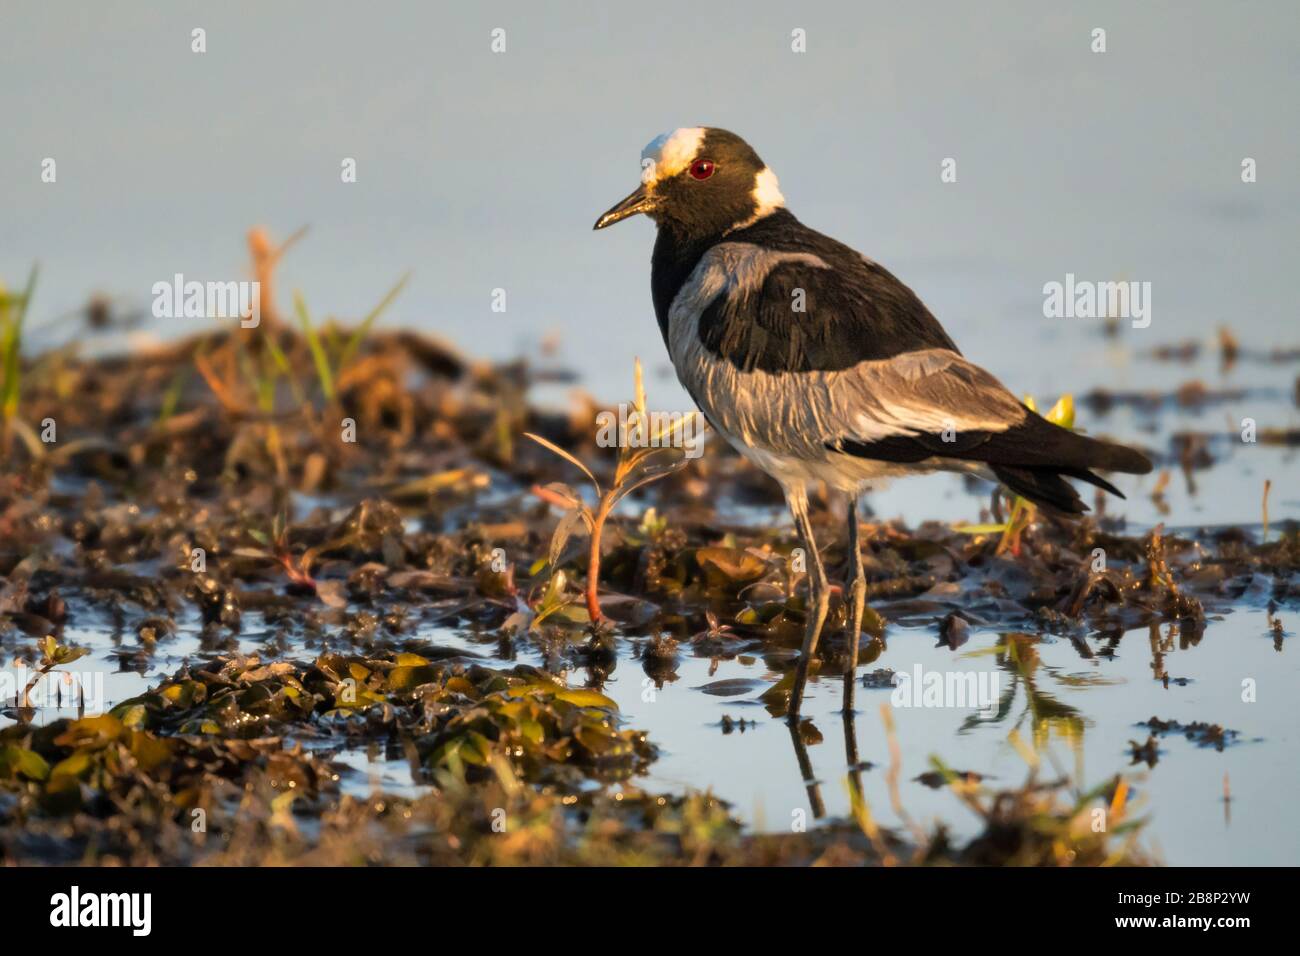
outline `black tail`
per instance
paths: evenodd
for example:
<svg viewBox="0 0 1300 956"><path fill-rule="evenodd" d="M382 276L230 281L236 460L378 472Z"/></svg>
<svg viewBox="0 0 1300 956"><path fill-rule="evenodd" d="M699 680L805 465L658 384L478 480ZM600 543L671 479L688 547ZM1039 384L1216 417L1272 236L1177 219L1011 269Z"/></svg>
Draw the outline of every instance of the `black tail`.
<svg viewBox="0 0 1300 956"><path fill-rule="evenodd" d="M1134 449L1084 436L1053 424L1031 411L1024 420L1014 427L998 432L985 431L958 433L955 437L930 434L894 436L873 442L846 440L827 444L832 449L864 458L900 462L919 462L931 458L946 458L987 463L994 475L1009 489L1034 503L1067 514L1080 514L1088 510L1066 477L1084 481L1122 498L1120 491L1090 469L1137 474L1149 473L1153 466L1147 457Z"/></svg>
<svg viewBox="0 0 1300 956"><path fill-rule="evenodd" d="M1000 482L1014 492L1036 504L1067 514L1078 515L1088 510L1073 486L1063 479L1063 474L1085 481L1121 498L1125 497L1118 489L1100 477L1085 469L1065 469L1058 471L1048 468L1022 468L1011 466L992 465L991 469Z"/></svg>
<svg viewBox="0 0 1300 956"><path fill-rule="evenodd" d="M1032 412L1025 422L1006 433L1009 445L987 459L995 476L1011 490L1036 504L1068 514L1077 515L1089 510L1066 477L1082 480L1122 499L1124 495L1112 484L1094 473L1092 469L1145 475L1153 469L1147 457L1134 449L1088 437L1050 423ZM1037 446L1033 451L1014 446L1029 442Z"/></svg>

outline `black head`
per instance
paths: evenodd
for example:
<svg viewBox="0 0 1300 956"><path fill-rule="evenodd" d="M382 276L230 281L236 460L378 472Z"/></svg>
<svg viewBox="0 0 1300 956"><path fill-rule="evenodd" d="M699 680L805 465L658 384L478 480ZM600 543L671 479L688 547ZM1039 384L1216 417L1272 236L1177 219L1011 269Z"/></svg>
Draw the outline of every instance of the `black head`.
<svg viewBox="0 0 1300 956"><path fill-rule="evenodd" d="M785 205L776 178L750 146L735 134L712 127L681 128L654 140L642 152L642 186L597 219L594 228L599 230L638 213L645 213L660 226L686 237L715 236L757 219Z"/></svg>

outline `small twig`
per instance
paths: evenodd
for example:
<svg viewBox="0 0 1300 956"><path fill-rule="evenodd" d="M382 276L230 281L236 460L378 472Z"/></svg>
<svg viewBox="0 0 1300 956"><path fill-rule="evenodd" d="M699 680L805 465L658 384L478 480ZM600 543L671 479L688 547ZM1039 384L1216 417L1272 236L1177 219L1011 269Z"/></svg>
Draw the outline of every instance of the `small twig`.
<svg viewBox="0 0 1300 956"><path fill-rule="evenodd" d="M222 382L210 365L206 356L195 354L194 359L195 366L223 407L228 412L243 413L245 409L242 402L238 401L231 393L227 386Z"/></svg>
<svg viewBox="0 0 1300 956"><path fill-rule="evenodd" d="M1262 526L1263 524L1261 544L1267 541L1269 530L1269 516L1268 501L1271 488L1271 479L1265 479L1262 500Z"/></svg>
<svg viewBox="0 0 1300 956"><path fill-rule="evenodd" d="M30 679L23 692L22 703L22 708L30 708L30 693L39 681L53 669L55 663L51 661L39 667L35 675Z"/></svg>

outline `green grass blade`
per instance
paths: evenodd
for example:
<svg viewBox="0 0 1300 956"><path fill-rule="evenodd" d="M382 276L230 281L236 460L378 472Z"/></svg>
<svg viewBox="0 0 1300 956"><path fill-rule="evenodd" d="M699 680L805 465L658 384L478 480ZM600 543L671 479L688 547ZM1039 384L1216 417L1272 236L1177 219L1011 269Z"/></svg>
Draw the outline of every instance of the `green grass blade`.
<svg viewBox="0 0 1300 956"><path fill-rule="evenodd" d="M160 426L164 424L175 414L184 388L189 381L191 368L187 365L180 365L173 375L162 398L157 424Z"/></svg>
<svg viewBox="0 0 1300 956"><path fill-rule="evenodd" d="M30 302L33 295L40 267L34 264L31 271L16 314L10 317L4 328L3 339L0 343L0 356L3 360L4 377L3 382L3 389L0 393L0 411L6 420L12 419L17 410L20 376L19 354L21 349L22 330Z"/></svg>
<svg viewBox="0 0 1300 956"><path fill-rule="evenodd" d="M287 357L276 341L274 334L267 334L264 339L266 347L276 366L285 377L288 382L295 401L301 406L306 404L306 397Z"/></svg>
<svg viewBox="0 0 1300 956"><path fill-rule="evenodd" d="M345 346L339 360L338 367L341 369L351 361L373 324L405 287L412 273L408 272L401 276L398 281L362 321L352 334Z"/></svg>
<svg viewBox="0 0 1300 956"><path fill-rule="evenodd" d="M323 394L328 401L335 401L335 393L333 377L327 357L318 334L310 319L305 302L300 292L295 292L294 299L295 309L313 358Z"/></svg>

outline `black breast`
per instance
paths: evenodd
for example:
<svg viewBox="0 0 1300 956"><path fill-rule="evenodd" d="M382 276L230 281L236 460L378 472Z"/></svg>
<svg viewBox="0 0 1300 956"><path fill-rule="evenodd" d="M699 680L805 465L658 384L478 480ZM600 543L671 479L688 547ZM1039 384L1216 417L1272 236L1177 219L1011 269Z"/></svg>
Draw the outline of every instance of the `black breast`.
<svg viewBox="0 0 1300 956"><path fill-rule="evenodd" d="M652 258L652 298L658 324L666 346L669 341L669 312L673 301L707 250L723 239L717 236L706 239L689 240L680 238L669 229L659 228Z"/></svg>

